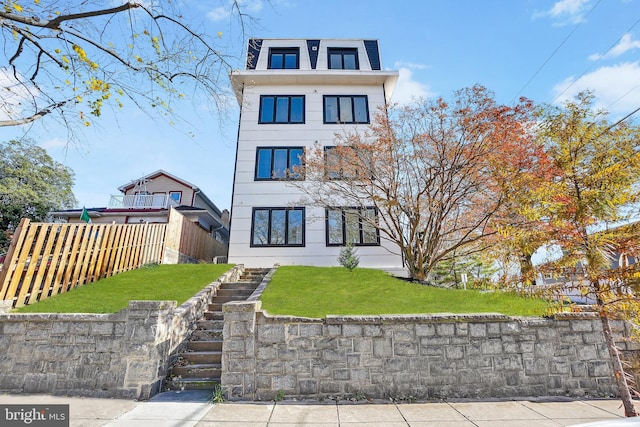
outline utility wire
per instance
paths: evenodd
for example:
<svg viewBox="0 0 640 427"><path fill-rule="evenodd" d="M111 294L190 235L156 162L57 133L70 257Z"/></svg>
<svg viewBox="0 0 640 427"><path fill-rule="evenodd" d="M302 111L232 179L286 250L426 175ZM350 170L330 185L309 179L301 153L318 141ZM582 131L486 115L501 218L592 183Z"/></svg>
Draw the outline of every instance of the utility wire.
<svg viewBox="0 0 640 427"><path fill-rule="evenodd" d="M578 77L559 94L557 95L551 103L555 103L564 93L581 79L586 73L590 71L594 67L589 67L583 71ZM621 40L624 36L624 35L628 33L640 22L640 17L636 22L629 27L605 52L601 57L605 57ZM624 95L619 98L613 103L609 107L617 102L633 90L633 89Z"/></svg>
<svg viewBox="0 0 640 427"><path fill-rule="evenodd" d="M513 103L515 100L534 79L560 49L575 32L584 21L580 21L553 52L550 55L536 71L529 79L525 84L516 94L512 99L510 103ZM585 16L585 18L589 16L594 9L599 5L602 0L598 0Z"/></svg>

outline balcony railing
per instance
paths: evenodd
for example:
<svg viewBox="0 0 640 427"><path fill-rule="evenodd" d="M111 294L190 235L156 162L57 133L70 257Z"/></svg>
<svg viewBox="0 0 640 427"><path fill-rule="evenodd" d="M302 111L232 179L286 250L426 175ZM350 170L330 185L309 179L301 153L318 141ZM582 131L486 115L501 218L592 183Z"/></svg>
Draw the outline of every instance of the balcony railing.
<svg viewBox="0 0 640 427"><path fill-rule="evenodd" d="M179 204L167 194L154 194L150 195L112 195L110 199L109 206L110 209L166 209L170 206L176 207Z"/></svg>

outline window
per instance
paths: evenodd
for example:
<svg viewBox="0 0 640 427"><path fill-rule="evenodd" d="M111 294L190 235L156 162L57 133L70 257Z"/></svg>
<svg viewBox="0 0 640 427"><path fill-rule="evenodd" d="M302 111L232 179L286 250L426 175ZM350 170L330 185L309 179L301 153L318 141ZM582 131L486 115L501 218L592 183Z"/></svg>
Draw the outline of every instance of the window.
<svg viewBox="0 0 640 427"><path fill-rule="evenodd" d="M329 146L325 147L325 178L332 180L362 179L369 173L369 179L375 179L374 168L373 154L370 148L364 144L359 145L339 146Z"/></svg>
<svg viewBox="0 0 640 427"><path fill-rule="evenodd" d="M172 191L170 192L169 193L169 198L179 204L181 201L181 192L179 191Z"/></svg>
<svg viewBox="0 0 640 427"><path fill-rule="evenodd" d="M252 216L251 246L304 246L304 222L305 212L304 208L254 208Z"/></svg>
<svg viewBox="0 0 640 427"><path fill-rule="evenodd" d="M326 95L324 98L324 123L369 123L368 104L368 100L366 95L338 96L332 96Z"/></svg>
<svg viewBox="0 0 640 427"><path fill-rule="evenodd" d="M299 69L299 48L271 48L269 52L269 58L268 69Z"/></svg>
<svg viewBox="0 0 640 427"><path fill-rule="evenodd" d="M260 99L260 110L259 123L263 124L268 123L304 123L304 96L266 96L262 95Z"/></svg>
<svg viewBox="0 0 640 427"><path fill-rule="evenodd" d="M327 246L344 246L349 243L355 246L376 246L380 244L379 233L377 226L377 212L375 208L371 207L365 208L339 208L326 210L326 242Z"/></svg>
<svg viewBox="0 0 640 427"><path fill-rule="evenodd" d="M355 70L359 69L357 49L355 48L328 48L328 69L344 69Z"/></svg>
<svg viewBox="0 0 640 427"><path fill-rule="evenodd" d="M300 180L304 179L301 169L304 157L304 147L257 147L256 159L255 180Z"/></svg>

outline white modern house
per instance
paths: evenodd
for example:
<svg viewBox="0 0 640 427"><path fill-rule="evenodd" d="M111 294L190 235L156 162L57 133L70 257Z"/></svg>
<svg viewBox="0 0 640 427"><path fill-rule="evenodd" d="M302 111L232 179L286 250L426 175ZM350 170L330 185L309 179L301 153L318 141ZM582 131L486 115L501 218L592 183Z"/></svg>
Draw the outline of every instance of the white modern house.
<svg viewBox="0 0 640 427"><path fill-rule="evenodd" d="M379 268L402 276L405 271L398 248L361 220L362 215L379 215L373 207L365 213L350 206L337 206L333 209L300 205L301 193L291 182L305 179L304 174L290 172L304 164L305 154L318 144L328 150L336 144L335 137L338 132L366 132L377 110L389 100L398 78L398 71L382 70L378 41L353 39L251 39L248 45L246 69L231 72L231 80L241 109L239 125L230 228L229 263L242 263L249 267L269 267L275 264L288 265L337 266L339 252L349 241L356 247L361 267Z"/></svg>

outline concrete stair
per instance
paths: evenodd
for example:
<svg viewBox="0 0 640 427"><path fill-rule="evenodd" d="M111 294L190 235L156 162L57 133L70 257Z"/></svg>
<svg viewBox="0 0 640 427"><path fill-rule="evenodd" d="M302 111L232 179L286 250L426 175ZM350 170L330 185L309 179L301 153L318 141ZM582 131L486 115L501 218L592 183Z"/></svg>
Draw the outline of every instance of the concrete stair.
<svg viewBox="0 0 640 427"><path fill-rule="evenodd" d="M165 390L213 390L217 384L220 384L223 335L223 318L222 307L224 303L245 300L251 295L261 282L264 276L268 273L270 269L245 269L244 273L237 281L222 283L208 305L208 309L197 323L197 328L192 334L187 345L185 352L177 354L177 358L165 381Z"/></svg>

